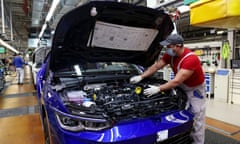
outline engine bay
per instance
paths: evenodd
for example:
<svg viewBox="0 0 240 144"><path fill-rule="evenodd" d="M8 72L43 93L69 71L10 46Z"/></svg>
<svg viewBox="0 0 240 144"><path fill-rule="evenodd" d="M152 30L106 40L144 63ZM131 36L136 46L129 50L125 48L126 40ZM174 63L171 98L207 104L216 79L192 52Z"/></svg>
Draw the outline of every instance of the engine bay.
<svg viewBox="0 0 240 144"><path fill-rule="evenodd" d="M167 82L163 80L150 79L146 79L136 84L130 84L128 79L120 79L116 80L112 80L91 82L92 83L85 82L81 82L81 86L76 80L71 86L65 87L59 90L59 94L65 105L71 114L92 118L105 119L113 122L143 118L156 115L173 110L179 110L185 108L187 99L186 95L182 89L177 87L177 88L167 91L161 92L158 94L148 97L143 94L143 90L147 88L149 84L154 85L158 85ZM70 82L62 79L60 85L65 85Z"/></svg>

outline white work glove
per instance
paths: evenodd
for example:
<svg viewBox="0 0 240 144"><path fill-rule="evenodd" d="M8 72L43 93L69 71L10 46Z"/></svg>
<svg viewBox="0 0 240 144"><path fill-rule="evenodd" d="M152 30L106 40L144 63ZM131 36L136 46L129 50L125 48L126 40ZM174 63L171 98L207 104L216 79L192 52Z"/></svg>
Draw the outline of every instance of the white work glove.
<svg viewBox="0 0 240 144"><path fill-rule="evenodd" d="M149 85L149 88L143 90L145 91L143 92L145 96L146 95L148 97L149 97L160 92L160 86Z"/></svg>
<svg viewBox="0 0 240 144"><path fill-rule="evenodd" d="M138 76L134 76L130 78L130 83L134 84L140 82L142 79L141 75L136 75Z"/></svg>

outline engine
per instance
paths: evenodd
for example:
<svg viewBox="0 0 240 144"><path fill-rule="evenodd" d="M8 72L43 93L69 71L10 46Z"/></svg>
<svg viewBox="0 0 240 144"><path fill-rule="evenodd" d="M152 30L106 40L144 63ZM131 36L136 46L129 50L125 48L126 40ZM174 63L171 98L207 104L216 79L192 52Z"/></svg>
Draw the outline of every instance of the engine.
<svg viewBox="0 0 240 144"><path fill-rule="evenodd" d="M136 119L143 118L160 114L167 111L183 109L185 106L187 98L184 92L180 88L176 88L169 91L161 92L158 94L148 97L143 94L143 90L148 87L149 84L160 84L166 82L162 80L160 81L145 80L137 84L130 84L126 81L107 81L100 83L87 83L80 87L71 89L65 88L61 94L65 105L68 109L70 113L81 116L101 119L106 119L110 121L114 122L132 119Z"/></svg>

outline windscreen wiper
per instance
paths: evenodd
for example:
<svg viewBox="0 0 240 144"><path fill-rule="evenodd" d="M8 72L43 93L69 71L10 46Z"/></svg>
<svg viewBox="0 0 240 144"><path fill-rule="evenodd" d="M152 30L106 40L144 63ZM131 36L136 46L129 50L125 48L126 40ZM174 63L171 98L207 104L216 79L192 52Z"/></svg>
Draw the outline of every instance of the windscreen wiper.
<svg viewBox="0 0 240 144"><path fill-rule="evenodd" d="M69 78L82 77L96 77L96 75L84 75L72 74L58 73L57 73L53 76L58 77L64 77L68 78L69 76Z"/></svg>

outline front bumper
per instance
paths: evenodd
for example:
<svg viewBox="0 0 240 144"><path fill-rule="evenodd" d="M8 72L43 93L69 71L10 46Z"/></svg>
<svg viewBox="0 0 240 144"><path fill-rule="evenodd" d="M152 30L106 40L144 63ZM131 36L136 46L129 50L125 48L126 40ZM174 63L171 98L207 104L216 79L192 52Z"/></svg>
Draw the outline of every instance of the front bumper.
<svg viewBox="0 0 240 144"><path fill-rule="evenodd" d="M89 131L73 132L67 131L63 129L58 125L57 121L53 119L54 113L50 119L50 123L51 137L53 144L95 144L99 143L103 144L107 143L120 144L153 144L157 143L161 144L169 143L174 144L176 140L176 144L180 143L182 141L186 144L186 141L189 141L189 132L191 131L193 123L193 118L192 114L185 110L183 111L179 111L172 113L165 114L158 117L141 119L142 120L136 120L119 123L113 127L108 129L97 131ZM182 137L183 134L185 138Z"/></svg>

